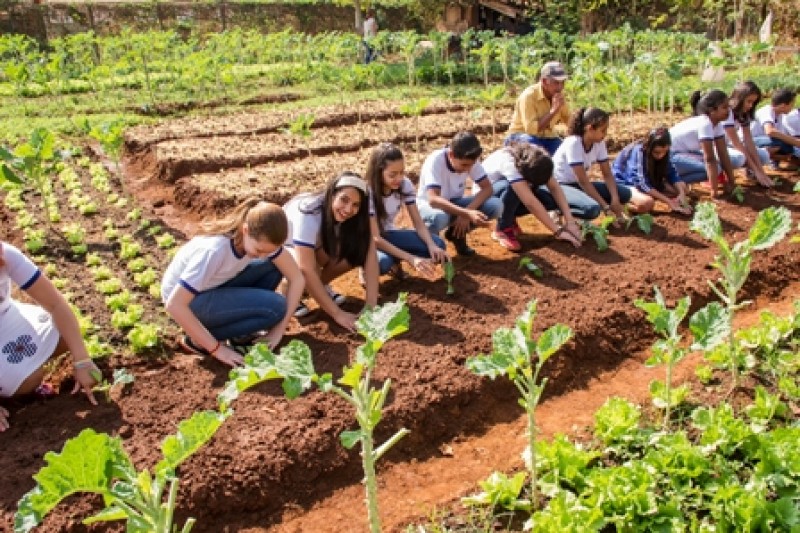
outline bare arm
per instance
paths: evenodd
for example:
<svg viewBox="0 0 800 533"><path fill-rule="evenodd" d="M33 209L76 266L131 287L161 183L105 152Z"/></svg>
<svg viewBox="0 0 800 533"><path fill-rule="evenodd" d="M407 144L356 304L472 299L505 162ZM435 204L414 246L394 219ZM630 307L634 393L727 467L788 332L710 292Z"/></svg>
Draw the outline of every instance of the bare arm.
<svg viewBox="0 0 800 533"><path fill-rule="evenodd" d="M567 222L566 233L564 228L560 228L550 217L547 211L526 182L522 181L515 182L511 186L517 196L530 213L534 216L559 239L566 240L575 246L580 246L580 242L577 236L579 233L560 187L554 178L550 178L548 182L548 188L562 211ZM554 193L550 182L554 183L558 193ZM560 196L562 202L560 204L555 195ZM578 232L577 235L572 232Z"/></svg>
<svg viewBox="0 0 800 533"><path fill-rule="evenodd" d="M770 137L782 141L795 147L800 147L800 138L796 138L780 131L771 123L764 124L765 133Z"/></svg>
<svg viewBox="0 0 800 533"><path fill-rule="evenodd" d="M287 288L285 296L286 300L286 312L281 322L275 325L269 332L267 336L268 344L272 350L279 344L294 313L302 296L305 285L305 280L303 274L295 261L293 256L284 248L279 255L272 260L273 263L283 275L287 282Z"/></svg>

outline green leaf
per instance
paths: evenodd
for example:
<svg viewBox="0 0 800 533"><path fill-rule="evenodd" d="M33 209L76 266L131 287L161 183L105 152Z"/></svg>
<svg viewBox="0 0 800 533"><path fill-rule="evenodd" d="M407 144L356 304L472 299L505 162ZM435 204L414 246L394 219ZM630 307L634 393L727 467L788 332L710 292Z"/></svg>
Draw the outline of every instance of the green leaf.
<svg viewBox="0 0 800 533"><path fill-rule="evenodd" d="M690 225L690 229L698 233L708 240L715 242L722 238L722 230L721 223L716 211L716 206L710 202L701 202L696 207L695 213Z"/></svg>
<svg viewBox="0 0 800 533"><path fill-rule="evenodd" d="M86 525L90 525L95 523L122 520L126 519L128 515L125 510L112 504L112 505L102 510L94 515L83 520L82 523Z"/></svg>
<svg viewBox="0 0 800 533"><path fill-rule="evenodd" d="M3 180L17 185L22 185L23 181L8 165L4 164L0 166L0 176Z"/></svg>
<svg viewBox="0 0 800 533"><path fill-rule="evenodd" d="M792 219L791 214L787 208L774 206L763 210L759 213L755 222L749 233L748 239L753 250L763 250L771 247L784 238L791 228Z"/></svg>
<svg viewBox="0 0 800 533"><path fill-rule="evenodd" d="M349 367L345 367L343 375L338 382L353 389L357 388L364 369L364 364L360 363L356 363Z"/></svg>
<svg viewBox="0 0 800 533"><path fill-rule="evenodd" d="M730 332L730 312L718 302L712 302L695 313L690 319L690 329L695 339L691 347L692 350L702 350L707 351L714 348L726 340Z"/></svg>
<svg viewBox="0 0 800 533"><path fill-rule="evenodd" d="M536 352L541 361L544 362L554 353L562 347L572 336L573 332L569 327L563 324L556 324L543 332L537 340L536 348Z"/></svg>
<svg viewBox="0 0 800 533"><path fill-rule="evenodd" d="M386 341L408 330L409 326L409 314L406 302L408 293L400 293L397 300L371 309L365 309L361 314L356 322L357 331L367 340L364 349L357 351L357 361L367 363L370 368L374 365L374 357Z"/></svg>
<svg viewBox="0 0 800 533"><path fill-rule="evenodd" d="M282 348L275 360L275 367L279 375L284 378L283 388L286 395L289 399L296 398L303 392L311 387L315 373L311 351L307 344L295 339Z"/></svg>
<svg viewBox="0 0 800 533"><path fill-rule="evenodd" d="M130 460L121 448L121 439L103 434L99 434L90 428L82 431L78 436L66 441L61 453L49 452L44 456L45 465L34 477L37 483L36 487L24 495L18 505L18 509L14 519L15 532L27 532L40 523L46 514L50 511L63 499L72 494L83 492L96 493L108 496L110 484L112 480L114 461L121 459L130 465Z"/></svg>
<svg viewBox="0 0 800 533"><path fill-rule="evenodd" d="M513 363L513 359L507 353L495 352L493 354L487 355L480 355L468 358L465 364L469 370L479 376L487 377L494 379L495 377L504 375L509 372L509 368Z"/></svg>
<svg viewBox="0 0 800 533"><path fill-rule="evenodd" d="M282 377L276 367L275 356L266 344L260 343L255 345L245 357L243 366L231 370L229 374L229 380L217 398L221 411L225 411L242 392L254 386L270 379L277 379Z"/></svg>
<svg viewBox="0 0 800 533"><path fill-rule="evenodd" d="M155 472L160 476L171 472L212 438L221 425L230 414L230 410L224 413L208 410L196 412L190 418L179 423L177 433L169 436L164 440L161 447L164 459L156 465Z"/></svg>
<svg viewBox="0 0 800 533"><path fill-rule="evenodd" d="M364 436L363 431L359 430L349 430L343 431L340 435L340 441L343 447L347 449L352 449Z"/></svg>

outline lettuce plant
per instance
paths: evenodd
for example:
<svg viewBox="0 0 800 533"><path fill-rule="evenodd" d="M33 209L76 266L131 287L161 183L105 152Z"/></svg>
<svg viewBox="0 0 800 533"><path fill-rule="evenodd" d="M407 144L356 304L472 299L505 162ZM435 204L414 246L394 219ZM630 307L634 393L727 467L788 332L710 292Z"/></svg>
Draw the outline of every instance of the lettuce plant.
<svg viewBox="0 0 800 533"><path fill-rule="evenodd" d="M500 328L493 335L493 352L487 355L482 354L467 359L466 366L475 374L493 379L498 376L506 375L516 385L521 397L519 402L526 411L528 422L527 426L530 476L531 504L533 508L537 508L537 482L536 438L537 432L535 411L547 382L547 377L539 379L540 371L549 358L571 338L573 332L567 325L557 324L544 331L536 340L533 336L533 322L537 313L537 303L534 299L516 320L514 329Z"/></svg>
<svg viewBox="0 0 800 533"><path fill-rule="evenodd" d="M138 354L158 346L160 341L159 336L159 329L157 325L148 323L138 323L128 333L127 338L134 353Z"/></svg>
<svg viewBox="0 0 800 533"><path fill-rule="evenodd" d="M721 357L726 359L732 373L733 387L738 386L739 356L734 336L733 321L734 313L751 302L738 302L738 294L749 275L753 251L768 249L784 238L791 228L792 219L791 214L785 207L770 207L760 212L746 239L731 246L724 238L721 222L714 204L709 202L701 202L697 208L689 228L717 245L719 252L712 264L722 275L716 283L709 280L709 285L725 306L714 301L693 315L690 321L690 327L696 339L691 348L712 351L727 339L727 346Z"/></svg>
<svg viewBox="0 0 800 533"><path fill-rule="evenodd" d="M657 380L650 383L650 390L656 407L665 409L663 425L665 431L669 426L671 407L678 405L683 401L688 393L688 387L684 385L677 388L672 387L672 373L674 366L680 362L688 353L688 349L682 346L682 337L678 330L680 324L687 315L691 301L689 297L681 298L673 309L669 309L659 289L655 287L655 301L649 302L639 299L635 300L635 305L647 313L647 319L653 326L657 334L663 337L652 346L652 354L645 363L647 367L652 367L663 363L666 367L666 377L663 383Z"/></svg>

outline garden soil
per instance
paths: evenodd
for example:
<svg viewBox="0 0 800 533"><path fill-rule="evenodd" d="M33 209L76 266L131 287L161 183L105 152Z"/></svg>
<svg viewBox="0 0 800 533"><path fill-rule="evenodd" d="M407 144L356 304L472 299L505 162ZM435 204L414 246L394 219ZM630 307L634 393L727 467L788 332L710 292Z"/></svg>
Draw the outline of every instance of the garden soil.
<svg viewBox="0 0 800 533"><path fill-rule="evenodd" d="M455 295L445 296L445 283L412 276L404 281L382 280L381 301L394 300L400 292L407 292L411 318L410 331L383 346L374 380L392 379L391 393L377 434L380 443L402 426L412 431L383 458L379 470L382 512L388 530L397 528L471 488L491 470L518 467L524 429L515 388L506 381L481 379L467 372L464 363L469 356L490 351L492 331L511 324L533 298L538 299L537 333L558 322L572 327L575 336L545 367L548 383L540 421L546 432L585 430L596 407L609 396L631 392L641 397L654 373L642 367L643 353L655 338L634 300L651 297L656 284L671 304L683 295L691 295L693 311L713 299L707 280L716 278L713 247L688 229L688 217L658 211L652 233L647 236L634 227L611 229L609 251L599 252L590 241L578 249L554 239L529 217L523 219L522 255L503 251L483 228L469 235L477 256L456 259ZM284 398L279 383L267 383L242 395L234 406L235 412L209 443L180 467L179 520L196 517L195 532L272 531L366 531L358 450L346 451L337 440L341 432L354 426L352 409L339 398L312 390L292 402ZM18 499L35 485L32 477L44 463L44 455L88 427L121 437L138 468L152 467L159 460L159 443L196 410L216 408L216 395L227 378L227 369L215 361L175 352L175 325L165 318L156 301L149 302L147 314L163 324L164 349L146 356L132 356L123 336L104 329L116 352L100 364L108 376L114 368L126 367L137 377L133 386L92 408L83 397L70 395L71 381L65 365L55 365L51 379L61 391L55 399L11 402L11 428L1 435L0 530L10 531ZM147 214L182 240L193 233L206 211L186 209L187 198L176 198L176 186L146 174L135 159L126 161L127 190ZM292 324L286 339L299 339L309 344L317 371L339 375L360 341L317 312ZM743 297L762 301L783 297L798 287L798 245L785 241L769 250L756 253ZM760 209L773 205L788 206L796 224L800 201L792 191L797 174L783 173L783 184L769 192L740 180L746 195L744 203L717 202L728 240L743 240ZM83 262L55 243L46 251L70 283L76 304L101 323L106 313L102 296L95 292ZM101 507L100 498L72 496L45 519L41 532L122 530L121 526L82 526L80 520ZM90 248L114 261L114 245L103 242L101 222L107 216L123 222L129 210L103 205L101 216L87 220L65 208L65 223L72 218L88 226ZM363 291L352 275L334 284L349 300L345 308L356 312L363 304ZM12 212L0 206L0 238L22 246ZM544 272L539 279L518 269L521 256L529 256ZM169 259L144 235L141 240L163 270ZM630 135L637 127L621 124L619 130ZM650 128L640 116L638 131ZM707 194L698 188L696 197L706 200ZM303 515L316 506L320 514Z"/></svg>

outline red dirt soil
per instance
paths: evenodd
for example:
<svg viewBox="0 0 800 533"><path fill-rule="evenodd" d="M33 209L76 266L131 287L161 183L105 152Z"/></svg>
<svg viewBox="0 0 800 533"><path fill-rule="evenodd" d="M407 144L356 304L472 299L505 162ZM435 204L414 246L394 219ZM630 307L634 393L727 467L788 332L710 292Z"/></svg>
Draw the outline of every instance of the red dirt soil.
<svg viewBox="0 0 800 533"><path fill-rule="evenodd" d="M463 366L467 356L490 350L492 331L511 322L532 298L539 299L538 331L560 322L572 327L575 338L548 363L546 400L566 427L585 426L600 397L642 387L650 378L637 358L655 339L634 299L652 297L652 285L658 285L671 304L682 295L691 295L693 311L713 298L706 281L717 277L709 265L715 254L711 245L688 229L688 217L659 212L651 236L635 230L612 229L610 249L602 254L590 242L578 249L554 239L529 217L522 219L524 251L544 270L543 278L531 278L518 269L519 256L499 248L482 229L469 236L478 256L457 259L456 294L446 298L444 283L414 277L402 282L386 279L381 286L381 301L394 300L400 290L409 292L411 331L384 346L375 380L392 379L392 390L378 433L379 442L403 426L412 431L382 461L380 471L403 483L381 498L386 526L397 527L425 511L424 503L446 500L495 468L506 468L517 462L521 430L515 388L506 382L478 379ZM243 395L234 406L236 412L209 443L180 468L179 517L196 516L195 532L259 531L285 521L282 531L360 531L365 528L361 505L359 456L339 445L338 434L354 425L351 409L339 398L314 391L292 401L285 400L278 383L269 383ZM0 490L0 530L10 530L17 500L35 485L31 477L43 464L42 456L88 427L120 436L138 467L152 467L158 460L158 444L195 410L215 408L215 397L226 378L226 369L216 362L167 352L165 361L123 354L124 346L115 344L119 352L107 361L107 369L125 366L137 377L134 385L116 401L91 408L83 398L68 396L68 378L56 400L12 404L11 428L0 435L2 483ZM317 313L293 325L287 337L303 340L311 347L317 371L338 374L360 341ZM757 253L743 297L774 298L798 279L798 246L785 241L770 250ZM778 204L790 208L796 224L800 201L792 191L794 176L772 192L747 185L745 204L718 202L728 240L743 240L759 209ZM99 500L79 495L60 505L46 520L40 531L104 531L108 526L82 527L80 520L99 508ZM137 186L143 207L167 221L182 218L165 184L143 182ZM315 524L293 520L306 509L335 494L349 494ZM512 452L496 460L490 450L459 446L458 441L489 433ZM350 276L335 285L351 299L345 307L354 311L361 307L362 291ZM0 237L19 245L21 238L12 226L14 215L0 206ZM79 285L87 275L81 261L62 259L63 274ZM442 456L441 445L450 442L456 456L432 469L416 469L413 464ZM465 454L475 458L468 482L462 482L455 463ZM78 305L102 309L102 297L87 290ZM196 215L184 219L178 230L188 230ZM149 312L158 313L158 305L150 302ZM110 215L125 219L123 212Z"/></svg>

